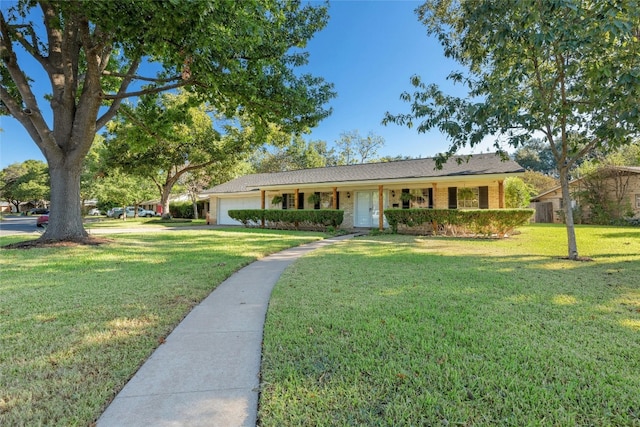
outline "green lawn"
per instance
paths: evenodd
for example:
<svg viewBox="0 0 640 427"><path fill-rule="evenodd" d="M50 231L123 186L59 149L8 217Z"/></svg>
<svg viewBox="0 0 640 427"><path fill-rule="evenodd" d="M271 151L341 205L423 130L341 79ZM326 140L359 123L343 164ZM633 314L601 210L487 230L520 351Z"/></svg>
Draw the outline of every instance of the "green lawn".
<svg viewBox="0 0 640 427"><path fill-rule="evenodd" d="M434 238L386 235L353 239L312 252L287 270L273 292L265 330L259 417L261 426L326 426L343 425L382 426L537 426L640 426L640 228L577 227L580 256L593 258L592 262L573 262L561 259L567 252L564 226L540 225L521 228L522 233L505 240Z"/></svg>
<svg viewBox="0 0 640 427"><path fill-rule="evenodd" d="M112 243L93 247L64 247L23 250L0 250L0 426L66 425L89 425L99 416L107 404L163 339L191 309L234 271L264 255L319 238L320 234L235 229L221 230L204 229L175 231L164 233L111 235ZM0 238L0 246L16 242L25 238L19 237Z"/></svg>
<svg viewBox="0 0 640 427"><path fill-rule="evenodd" d="M154 226L163 227L175 227L194 226L205 225L206 219L200 219L196 220L176 218L168 220L164 220L159 217L149 218L144 217L140 218L127 218L126 220L114 218L110 218L102 216L98 217L92 216L86 216L84 223L85 227L90 233L92 229L117 228L144 227Z"/></svg>

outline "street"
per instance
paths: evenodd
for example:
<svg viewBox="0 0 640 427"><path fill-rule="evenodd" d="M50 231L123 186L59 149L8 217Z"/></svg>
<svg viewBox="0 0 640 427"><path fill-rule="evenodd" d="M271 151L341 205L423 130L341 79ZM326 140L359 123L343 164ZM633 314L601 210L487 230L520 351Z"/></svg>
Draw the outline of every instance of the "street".
<svg viewBox="0 0 640 427"><path fill-rule="evenodd" d="M37 216L33 216L5 215L3 220L0 223L0 236L5 236L19 234L29 234L40 233L45 230L36 227Z"/></svg>

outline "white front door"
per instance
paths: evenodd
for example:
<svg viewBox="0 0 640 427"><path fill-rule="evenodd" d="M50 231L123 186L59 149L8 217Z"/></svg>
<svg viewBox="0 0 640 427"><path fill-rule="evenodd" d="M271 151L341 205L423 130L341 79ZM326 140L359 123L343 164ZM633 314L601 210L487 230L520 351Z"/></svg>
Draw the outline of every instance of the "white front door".
<svg viewBox="0 0 640 427"><path fill-rule="evenodd" d="M378 191L364 191L355 193L356 200L355 209L355 218L354 225L357 227L378 227L379 223L379 196ZM384 193L383 206L386 206L386 193ZM385 228L388 225L385 218L384 223Z"/></svg>

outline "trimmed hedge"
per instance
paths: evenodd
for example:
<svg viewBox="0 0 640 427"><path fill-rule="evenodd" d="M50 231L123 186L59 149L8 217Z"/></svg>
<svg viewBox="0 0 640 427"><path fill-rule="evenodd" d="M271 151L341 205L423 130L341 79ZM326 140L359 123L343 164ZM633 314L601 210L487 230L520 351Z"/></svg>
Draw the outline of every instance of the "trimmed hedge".
<svg viewBox="0 0 640 427"><path fill-rule="evenodd" d="M531 209L490 209L459 210L453 209L387 209L384 213L393 232L398 234L398 225L406 226L406 232L424 231L428 229L433 234L470 234L486 236L504 236L512 232L515 227L527 224L535 211Z"/></svg>
<svg viewBox="0 0 640 427"><path fill-rule="evenodd" d="M189 218L193 219L194 217L193 205L192 202L180 202L176 203L170 203L169 209L170 213L173 218ZM204 214L204 202L197 202L198 211L201 218Z"/></svg>
<svg viewBox="0 0 640 427"><path fill-rule="evenodd" d="M301 229L324 230L328 227L332 227L337 228L342 224L344 216L344 211L340 210L303 210L255 209L246 209L244 210L229 210L228 215L234 219L241 222L245 227L260 227L264 218L265 227L276 229Z"/></svg>

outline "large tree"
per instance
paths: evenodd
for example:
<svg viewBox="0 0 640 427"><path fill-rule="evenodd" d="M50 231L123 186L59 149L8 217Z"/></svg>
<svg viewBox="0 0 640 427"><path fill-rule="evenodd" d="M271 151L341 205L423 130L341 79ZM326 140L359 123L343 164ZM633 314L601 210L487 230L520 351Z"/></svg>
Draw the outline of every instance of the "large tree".
<svg viewBox="0 0 640 427"><path fill-rule="evenodd" d="M286 145L279 144L274 147L262 147L254 153L250 160L254 173L263 173L278 172L331 166L336 166L338 159L334 149L328 149L325 141L306 141L300 136L293 136Z"/></svg>
<svg viewBox="0 0 640 427"><path fill-rule="evenodd" d="M164 216L169 217L169 199L174 186L184 174L196 172L215 166L218 170L233 169L236 163L243 160L269 137L271 127L263 127L248 122L247 117L226 118L205 104L198 102L191 93L181 92L179 93L151 94L143 95L136 106L123 105L116 119L109 123L105 151L106 164L115 168L119 167L128 173L144 177L155 184L158 189Z"/></svg>
<svg viewBox="0 0 640 427"><path fill-rule="evenodd" d="M533 138L518 147L514 153L514 160L524 168L527 170L535 171L543 173L547 175L557 176L556 163L550 146L544 140L537 138Z"/></svg>
<svg viewBox="0 0 640 427"><path fill-rule="evenodd" d="M411 103L411 114L387 114L384 121L407 125L416 123L419 133L436 127L448 136L451 143L448 151L442 155L442 161L465 146L475 146L489 137L495 138L495 148L504 155L504 143L516 148L536 135L542 135L550 147L560 179L564 201L570 200L569 185L569 170L581 159L594 150L605 152L618 146L629 144L640 131L640 10L636 0L603 1L557 0L507 1L484 0L430 0L416 10L420 19L427 27L429 34L436 36L444 48L445 55L459 62L467 71L450 73L449 79L466 87L469 95L463 98L445 94L437 85L423 83L418 76L412 77L415 93L403 93L402 98ZM564 203L568 244L568 258L579 259L570 203Z"/></svg>
<svg viewBox="0 0 640 427"><path fill-rule="evenodd" d="M335 142L337 149L337 153L340 159L339 162L347 165L361 163L369 163L375 161L378 150L384 146L385 142L384 138L371 132L365 137L361 136L358 130L341 132L339 139Z"/></svg>
<svg viewBox="0 0 640 427"><path fill-rule="evenodd" d="M283 0L210 1L154 1L150 0L74 1L18 0L0 13L0 97L2 113L11 115L24 127L47 159L51 178L51 214L49 226L41 238L45 240L83 240L88 236L82 225L80 194L80 179L83 163L97 131L116 115L123 99L185 87L193 91L230 117L240 112L255 118L256 127L274 123L291 132L311 127L330 113L322 107L333 94L331 86L319 78L294 72L297 67L306 63L306 55L301 49L312 36L327 23L326 7L301 6L299 1ZM48 78L49 86L45 97L40 94L42 78L27 75L34 72L37 65Z"/></svg>

